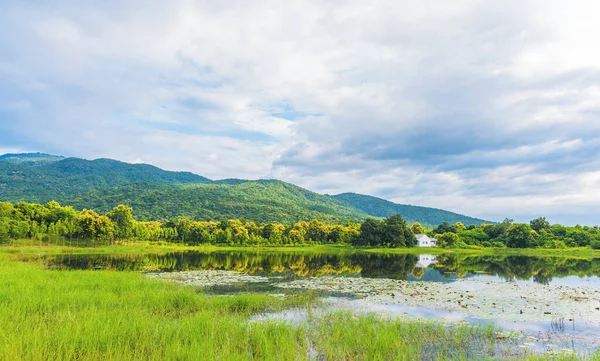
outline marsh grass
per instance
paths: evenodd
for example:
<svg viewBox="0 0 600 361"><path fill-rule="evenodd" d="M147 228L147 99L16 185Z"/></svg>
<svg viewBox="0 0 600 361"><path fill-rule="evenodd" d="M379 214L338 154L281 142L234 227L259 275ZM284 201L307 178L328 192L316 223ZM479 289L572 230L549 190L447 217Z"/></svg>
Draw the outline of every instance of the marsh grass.
<svg viewBox="0 0 600 361"><path fill-rule="evenodd" d="M368 315L357 317L347 312L340 312L327 315L316 323L312 329L315 348L319 350L327 360L458 360L462 359L467 360L491 357L495 354L495 329L491 327L475 327L464 325L448 326L433 322L422 322L404 319L386 320L374 315Z"/></svg>
<svg viewBox="0 0 600 361"><path fill-rule="evenodd" d="M0 259L0 360L76 360L80 361L131 360L453 360L496 359L494 328L447 325L403 319L389 320L373 315L356 316L346 312L336 312L310 318L308 322L250 321L253 315L315 304L315 294L295 294L282 298L264 294L246 294L231 296L211 296L200 293L194 288L149 279L139 272L45 270L35 263L16 262L8 253L2 253Z"/></svg>

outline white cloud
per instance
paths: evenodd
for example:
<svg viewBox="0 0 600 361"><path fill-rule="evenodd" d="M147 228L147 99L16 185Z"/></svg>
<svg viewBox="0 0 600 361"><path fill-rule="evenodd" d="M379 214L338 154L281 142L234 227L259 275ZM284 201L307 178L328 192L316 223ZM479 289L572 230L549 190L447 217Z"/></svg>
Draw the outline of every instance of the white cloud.
<svg viewBox="0 0 600 361"><path fill-rule="evenodd" d="M143 160L169 169L190 170L209 177L279 177L322 192L354 191L380 195L392 200L445 208L487 218L524 217L546 213L566 220L595 200L597 180L592 168L598 164L600 124L596 119L600 109L600 50L593 45L600 27L594 17L599 7L594 1L453 1L430 0L419 2L378 0L374 1L200 1L182 0L169 2L130 0L122 1L59 1L52 5L8 3L0 17L0 112L6 113L0 131L11 135L1 141L19 148L46 150L88 157L106 156L131 161Z"/></svg>

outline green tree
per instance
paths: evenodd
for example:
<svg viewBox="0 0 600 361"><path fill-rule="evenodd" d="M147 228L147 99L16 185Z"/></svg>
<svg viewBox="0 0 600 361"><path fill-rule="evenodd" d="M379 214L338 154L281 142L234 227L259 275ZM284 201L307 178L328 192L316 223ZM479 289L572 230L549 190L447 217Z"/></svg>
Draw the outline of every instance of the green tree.
<svg viewBox="0 0 600 361"><path fill-rule="evenodd" d="M513 248L526 248L530 247L534 239L530 225L526 224L512 224L508 229L506 233L506 246Z"/></svg>
<svg viewBox="0 0 600 361"><path fill-rule="evenodd" d="M456 233L457 231L456 225L449 224L448 222L444 222L441 224L433 230L434 235L435 234L441 234L449 232Z"/></svg>
<svg viewBox="0 0 600 361"><path fill-rule="evenodd" d="M110 212L107 215L111 220L114 224L115 230L115 237L122 240L130 238L132 236L134 227L134 219L132 213L132 208L121 204L117 206Z"/></svg>
<svg viewBox="0 0 600 361"><path fill-rule="evenodd" d="M56 223L59 221L72 221L76 220L78 216L77 212L72 207L66 206L68 207L62 207L58 202L52 201L45 205L48 210L48 212L45 217L45 223Z"/></svg>
<svg viewBox="0 0 600 361"><path fill-rule="evenodd" d="M103 241L112 241L114 237L114 232L115 228L113 223L111 219L104 215L96 218L94 224L94 234L96 239Z"/></svg>
<svg viewBox="0 0 600 361"><path fill-rule="evenodd" d="M547 221L545 217L540 217L530 221L530 225L531 229L532 229L539 233L542 230L550 230L551 226L549 222Z"/></svg>
<svg viewBox="0 0 600 361"><path fill-rule="evenodd" d="M9 220L6 218L0 218L0 241L8 241L10 237L10 229Z"/></svg>
<svg viewBox="0 0 600 361"><path fill-rule="evenodd" d="M424 228L419 222L414 222L411 227L411 231L416 235L417 234L423 234L425 233L425 229Z"/></svg>
<svg viewBox="0 0 600 361"><path fill-rule="evenodd" d="M84 209L81 213L78 219L77 223L78 233L82 238L87 239L93 239L96 235L96 221L99 216L96 212L92 210L88 210Z"/></svg>
<svg viewBox="0 0 600 361"><path fill-rule="evenodd" d="M309 224L307 230L305 238L309 239L313 242L322 243L327 240L327 233L326 226L321 222L316 220L312 220Z"/></svg>
<svg viewBox="0 0 600 361"><path fill-rule="evenodd" d="M381 235L382 243L390 247L413 247L416 243L416 237L410 229L407 224L400 214L397 214L384 219Z"/></svg>
<svg viewBox="0 0 600 361"><path fill-rule="evenodd" d="M453 247L459 242L459 238L457 234L451 232L447 232L438 237L438 245L444 247Z"/></svg>
<svg viewBox="0 0 600 361"><path fill-rule="evenodd" d="M381 245L382 227L382 222L378 220L372 218L368 218L360 225L360 234L353 241L353 245L358 246L377 246Z"/></svg>
<svg viewBox="0 0 600 361"><path fill-rule="evenodd" d="M7 202L0 202L0 218L5 218L7 219L12 217L13 216L14 208L12 204Z"/></svg>

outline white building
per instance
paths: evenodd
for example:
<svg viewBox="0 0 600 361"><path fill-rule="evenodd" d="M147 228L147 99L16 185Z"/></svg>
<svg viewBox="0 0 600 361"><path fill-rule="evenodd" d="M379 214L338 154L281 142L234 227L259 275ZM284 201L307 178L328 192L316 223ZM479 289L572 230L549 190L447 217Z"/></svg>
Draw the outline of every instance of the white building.
<svg viewBox="0 0 600 361"><path fill-rule="evenodd" d="M437 239L428 237L427 235L423 234L418 234L416 235L417 241L417 246L420 247L433 247L437 246Z"/></svg>
<svg viewBox="0 0 600 361"><path fill-rule="evenodd" d="M420 268L427 268L429 265L437 263L437 259L436 256L427 254L421 254L423 255L419 255L419 260L415 266L415 267Z"/></svg>

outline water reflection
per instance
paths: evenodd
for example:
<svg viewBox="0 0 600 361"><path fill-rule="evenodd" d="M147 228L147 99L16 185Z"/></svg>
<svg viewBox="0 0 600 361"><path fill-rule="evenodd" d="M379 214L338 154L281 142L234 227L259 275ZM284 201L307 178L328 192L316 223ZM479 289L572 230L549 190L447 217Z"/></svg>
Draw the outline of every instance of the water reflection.
<svg viewBox="0 0 600 361"><path fill-rule="evenodd" d="M558 257L492 256L463 255L451 254L434 256L426 254L416 255L407 254L403 255L353 253L349 254L337 253L264 252L230 251L206 252L187 251L178 253L129 255L63 255L44 258L47 267L55 269L106 269L122 271L179 271L208 269L217 270L230 270L253 274L270 275L274 274L295 277L315 277L327 275L354 276L373 278L384 278L438 282L451 282L458 278L486 275L499 277L508 281L525 280L548 285L553 279L574 276L582 278L600 275L600 259L581 259Z"/></svg>
<svg viewBox="0 0 600 361"><path fill-rule="evenodd" d="M422 255L418 255L418 261L416 265L414 266L417 268L426 268L433 264L438 263L437 261L437 257L433 255L427 254L420 254Z"/></svg>

